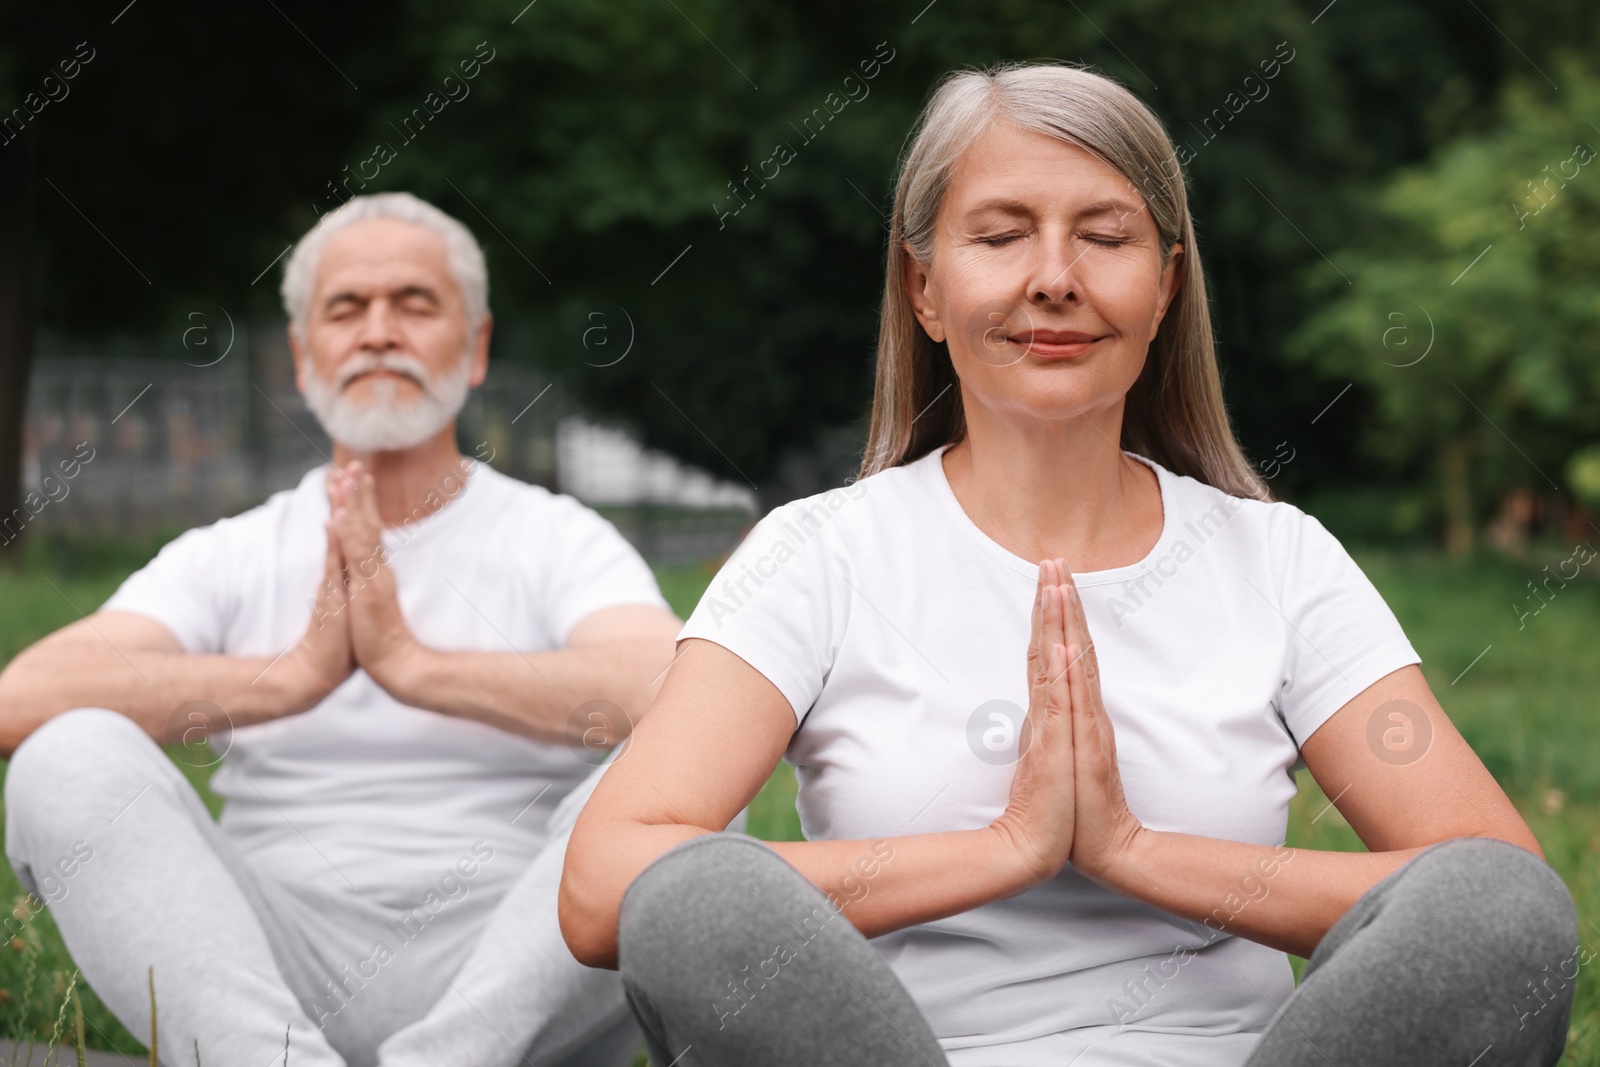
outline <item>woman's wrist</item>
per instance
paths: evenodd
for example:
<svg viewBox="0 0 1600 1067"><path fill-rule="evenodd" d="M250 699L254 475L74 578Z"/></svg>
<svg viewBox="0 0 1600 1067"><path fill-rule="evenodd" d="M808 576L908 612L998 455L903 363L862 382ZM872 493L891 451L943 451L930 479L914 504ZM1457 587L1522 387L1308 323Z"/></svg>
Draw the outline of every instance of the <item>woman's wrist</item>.
<svg viewBox="0 0 1600 1067"><path fill-rule="evenodd" d="M998 820L980 830L972 832L978 835L978 856L976 860L985 869L993 872L997 883L1001 890L994 899L1001 899L1025 891L1053 877L1053 873L1041 874L1029 852L1013 831Z"/></svg>
<svg viewBox="0 0 1600 1067"><path fill-rule="evenodd" d="M1135 822L1109 853L1110 859L1103 873L1089 876L1105 888L1134 899L1147 900L1153 883L1151 872L1160 866L1159 859L1165 835Z"/></svg>

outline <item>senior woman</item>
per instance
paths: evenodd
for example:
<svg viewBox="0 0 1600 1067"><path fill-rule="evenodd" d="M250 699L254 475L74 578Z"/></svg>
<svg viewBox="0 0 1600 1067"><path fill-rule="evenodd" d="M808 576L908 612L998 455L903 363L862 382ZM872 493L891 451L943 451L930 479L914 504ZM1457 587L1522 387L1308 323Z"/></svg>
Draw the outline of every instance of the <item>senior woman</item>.
<svg viewBox="0 0 1600 1067"><path fill-rule="evenodd" d="M1572 900L1514 807L1441 710L1394 615L1338 542L1311 516L1270 496L1235 442L1224 410L1195 232L1175 151L1158 120L1124 87L1080 67L1042 63L952 74L935 90L910 143L896 187L869 444L855 482L772 510L731 557L680 633L678 658L653 707L581 813L567 853L559 917L579 961L617 968L658 1067L750 1064L1161 1065L1554 1064L1563 1050L1579 944ZM1304 765L1371 851L1349 854L1284 848L1288 805ZM725 829L783 757L796 767L804 842L765 843ZM1298 989L1285 953L1310 957Z"/></svg>

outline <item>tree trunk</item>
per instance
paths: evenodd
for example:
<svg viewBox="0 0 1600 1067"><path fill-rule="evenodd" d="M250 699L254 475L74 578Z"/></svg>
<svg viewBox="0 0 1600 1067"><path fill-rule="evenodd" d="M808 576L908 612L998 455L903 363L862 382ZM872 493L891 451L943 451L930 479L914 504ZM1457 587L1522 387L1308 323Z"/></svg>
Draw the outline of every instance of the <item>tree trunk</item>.
<svg viewBox="0 0 1600 1067"><path fill-rule="evenodd" d="M21 505L21 484L27 400L35 337L34 267L32 249L35 178L34 170L35 136L31 130L0 147L0 520ZM12 531L0 536L0 565L20 566L20 535L5 543L4 539Z"/></svg>
<svg viewBox="0 0 1600 1067"><path fill-rule="evenodd" d="M1446 546L1449 556L1460 558L1470 554L1473 548L1474 530L1471 501L1467 442L1465 438L1457 438L1445 444L1441 451L1441 466L1446 524Z"/></svg>

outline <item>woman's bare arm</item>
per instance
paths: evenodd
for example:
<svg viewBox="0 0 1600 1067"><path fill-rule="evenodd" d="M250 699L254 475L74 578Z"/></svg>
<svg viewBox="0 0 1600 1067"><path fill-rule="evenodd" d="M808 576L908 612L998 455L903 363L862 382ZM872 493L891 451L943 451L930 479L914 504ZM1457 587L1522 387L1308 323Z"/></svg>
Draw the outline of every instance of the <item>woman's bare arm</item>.
<svg viewBox="0 0 1600 1067"><path fill-rule="evenodd" d="M635 877L653 860L685 839L724 829L767 780L794 732L794 715L786 698L771 682L733 653L710 641L688 638L653 707L579 816L570 840L561 887L559 913L563 933L576 958L590 966L615 968L617 957L617 922L622 896ZM879 840L841 840L771 843L773 848L813 884L834 896L844 915L868 937L954 914L1026 888L1031 882L1005 840L991 829L896 836Z"/></svg>
<svg viewBox="0 0 1600 1067"><path fill-rule="evenodd" d="M1116 764L1113 731L1101 700L1098 665L1075 588L1068 598L1068 631L1073 653L1068 681L1075 728L1076 829L1071 861L1075 869L1108 888L1161 909L1274 948L1308 958L1330 927L1370 888L1425 847L1457 837L1486 837L1506 840L1542 857L1538 843L1507 797L1449 721L1415 664L1393 671L1350 700L1303 743L1301 752L1309 770L1372 852L1354 854L1259 845L1144 828L1126 807ZM1416 750L1384 753L1369 744L1367 722L1376 714L1388 729L1390 713L1402 716L1392 727L1410 730Z"/></svg>
<svg viewBox="0 0 1600 1067"><path fill-rule="evenodd" d="M1301 748L1307 767L1371 852L1349 853L1262 846L1177 833L1140 830L1106 882L1124 894L1222 931L1308 958L1327 931L1368 889L1429 845L1461 836L1502 839L1528 850L1530 863L1543 855L1529 827L1436 702L1419 668L1412 664L1380 679L1334 715ZM1432 738L1425 752L1410 764L1386 760L1368 747L1366 724L1373 713L1393 701L1420 738L1419 717L1425 717Z"/></svg>

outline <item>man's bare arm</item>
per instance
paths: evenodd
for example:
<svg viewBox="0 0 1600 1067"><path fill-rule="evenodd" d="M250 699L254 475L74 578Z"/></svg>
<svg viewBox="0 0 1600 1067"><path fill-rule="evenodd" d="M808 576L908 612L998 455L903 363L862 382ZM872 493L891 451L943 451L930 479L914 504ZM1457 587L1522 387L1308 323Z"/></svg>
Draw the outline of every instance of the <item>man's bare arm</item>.
<svg viewBox="0 0 1600 1067"><path fill-rule="evenodd" d="M413 642L385 657L383 664L364 664L369 674L398 700L414 706L484 722L508 731L543 740L607 749L621 741L649 708L673 658L676 636L683 624L670 612L647 605L628 605L599 610L578 622L563 649L543 652L440 651Z"/></svg>
<svg viewBox="0 0 1600 1067"><path fill-rule="evenodd" d="M338 576L342 562L331 538L322 591L318 595L312 621L299 642L275 658L187 654L167 626L148 616L122 611L99 611L45 637L16 656L0 673L0 756L9 759L23 740L50 717L77 707L103 707L127 715L160 744L178 743L194 722L178 710L193 700L214 703L225 715L224 724L243 726L305 711L316 705L353 671L346 616L338 610L327 581Z"/></svg>
<svg viewBox="0 0 1600 1067"><path fill-rule="evenodd" d="M403 704L478 721L528 737L604 750L620 742L648 709L671 661L682 622L669 611L647 604L623 605L594 611L574 625L562 650L521 652L506 642L505 651L441 650L419 642L401 611L394 573L382 541L374 475L356 460L327 482L331 535L338 540L345 563L345 602L354 661L381 687Z"/></svg>

